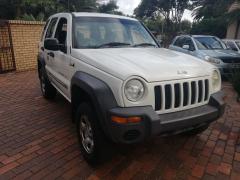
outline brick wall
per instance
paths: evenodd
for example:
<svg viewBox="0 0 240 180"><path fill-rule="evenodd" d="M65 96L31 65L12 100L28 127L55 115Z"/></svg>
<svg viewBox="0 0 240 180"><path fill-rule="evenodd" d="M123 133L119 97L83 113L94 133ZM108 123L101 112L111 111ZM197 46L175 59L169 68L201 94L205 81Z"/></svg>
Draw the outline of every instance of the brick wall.
<svg viewBox="0 0 240 180"><path fill-rule="evenodd" d="M16 66L16 70L19 71L23 71L31 69L36 69L37 65L37 60L38 44L41 36L42 30L44 26L44 22L28 21L11 20L9 21L10 25L12 38L14 53Z"/></svg>

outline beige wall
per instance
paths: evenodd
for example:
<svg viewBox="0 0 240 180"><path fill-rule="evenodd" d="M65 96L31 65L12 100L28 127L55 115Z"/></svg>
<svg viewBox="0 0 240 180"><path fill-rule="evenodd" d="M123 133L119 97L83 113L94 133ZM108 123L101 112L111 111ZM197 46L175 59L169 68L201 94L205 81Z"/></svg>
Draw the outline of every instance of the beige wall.
<svg viewBox="0 0 240 180"><path fill-rule="evenodd" d="M38 44L40 40L42 30L44 26L44 22L26 21L19 21L11 20L10 22L9 20L11 30L13 46L15 59L16 66L16 70L19 71L23 71L31 69L36 69L37 65Z"/></svg>

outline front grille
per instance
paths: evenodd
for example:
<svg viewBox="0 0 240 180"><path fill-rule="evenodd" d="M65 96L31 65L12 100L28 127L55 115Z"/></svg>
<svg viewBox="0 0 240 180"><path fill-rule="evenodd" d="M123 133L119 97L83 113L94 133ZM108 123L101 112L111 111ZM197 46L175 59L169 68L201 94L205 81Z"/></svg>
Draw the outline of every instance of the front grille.
<svg viewBox="0 0 240 180"><path fill-rule="evenodd" d="M154 88L155 94L155 110L158 111L168 110L181 108L194 105L203 103L209 100L209 80L207 79L202 79L204 80L199 80L183 82L169 83L164 84L155 86Z"/></svg>
<svg viewBox="0 0 240 180"><path fill-rule="evenodd" d="M224 58L226 57L220 59L225 63L229 63L227 64L234 63L240 63L240 58Z"/></svg>

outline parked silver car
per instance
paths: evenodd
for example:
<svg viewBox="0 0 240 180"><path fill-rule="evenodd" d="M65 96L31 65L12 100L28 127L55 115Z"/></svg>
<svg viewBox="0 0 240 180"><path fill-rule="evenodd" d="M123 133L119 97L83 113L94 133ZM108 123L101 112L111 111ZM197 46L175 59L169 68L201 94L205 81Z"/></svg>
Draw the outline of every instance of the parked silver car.
<svg viewBox="0 0 240 180"><path fill-rule="evenodd" d="M229 49L220 39L214 36L198 35L182 35L175 37L175 38L169 48L170 49L185 53L194 56L211 63L218 67L221 72L221 74L225 76L230 74L240 68L240 54L234 51Z"/></svg>
<svg viewBox="0 0 240 180"><path fill-rule="evenodd" d="M239 54L240 52L240 40L238 39L224 39L223 41L228 47L234 51L238 52Z"/></svg>

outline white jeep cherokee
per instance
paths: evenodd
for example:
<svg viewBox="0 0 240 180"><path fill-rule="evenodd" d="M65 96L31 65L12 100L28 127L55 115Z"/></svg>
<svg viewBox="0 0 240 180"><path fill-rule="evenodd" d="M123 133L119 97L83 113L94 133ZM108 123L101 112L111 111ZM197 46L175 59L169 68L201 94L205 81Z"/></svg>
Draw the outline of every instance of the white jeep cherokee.
<svg viewBox="0 0 240 180"><path fill-rule="evenodd" d="M105 142L125 143L129 144L139 142L154 135L173 134L188 131L197 133L207 128L212 121L217 120L223 113L225 107L221 90L221 77L219 71L213 66L194 57L166 49L160 48L156 40L145 26L135 19L121 16L93 13L60 13L50 17L45 26L40 45L38 59L38 67L42 93L45 98L53 99L57 91L63 95L72 105L73 116L76 123L78 136L82 153L87 160L92 163L97 162L106 149Z"/></svg>

